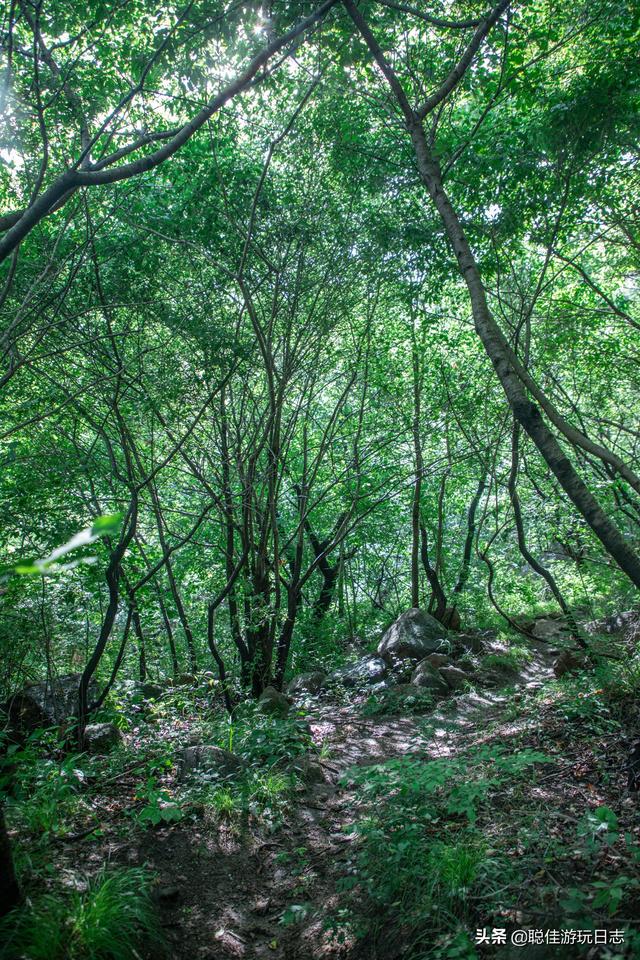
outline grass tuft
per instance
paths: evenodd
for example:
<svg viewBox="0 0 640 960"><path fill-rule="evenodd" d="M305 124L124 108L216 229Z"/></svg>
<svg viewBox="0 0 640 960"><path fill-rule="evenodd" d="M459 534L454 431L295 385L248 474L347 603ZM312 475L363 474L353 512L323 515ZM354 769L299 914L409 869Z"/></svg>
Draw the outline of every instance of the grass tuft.
<svg viewBox="0 0 640 960"><path fill-rule="evenodd" d="M14 960L25 957L31 960L139 960L141 946L146 943L161 949L162 939L157 917L151 897L149 874L140 869L103 869L84 892L74 891L67 896L44 894L13 911L1 922L0 935L4 942L0 950L0 960Z"/></svg>

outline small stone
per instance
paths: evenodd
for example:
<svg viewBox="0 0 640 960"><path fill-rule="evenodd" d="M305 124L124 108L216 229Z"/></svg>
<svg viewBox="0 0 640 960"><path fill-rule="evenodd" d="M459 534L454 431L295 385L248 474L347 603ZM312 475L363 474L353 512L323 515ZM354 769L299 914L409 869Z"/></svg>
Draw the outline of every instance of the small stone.
<svg viewBox="0 0 640 960"><path fill-rule="evenodd" d="M292 695L303 693L317 694L322 688L326 679L326 674L318 670L313 672L303 673L296 676L289 681L286 688L287 694Z"/></svg>
<svg viewBox="0 0 640 960"><path fill-rule="evenodd" d="M87 752L93 754L103 754L107 753L114 747L122 742L122 733L113 723L105 722L87 725L84 732L84 742Z"/></svg>
<svg viewBox="0 0 640 960"><path fill-rule="evenodd" d="M261 898L256 901L252 909L254 913L260 916L265 915L268 911L270 909L271 903L270 899L266 898Z"/></svg>
<svg viewBox="0 0 640 960"><path fill-rule="evenodd" d="M277 716L283 718L288 714L290 707L290 702L287 697L272 686L267 686L258 700L258 712L265 715Z"/></svg>
<svg viewBox="0 0 640 960"><path fill-rule="evenodd" d="M445 680L450 688L455 690L460 689L470 680L469 675L459 668L454 666L444 666L439 669L439 672Z"/></svg>
<svg viewBox="0 0 640 960"><path fill-rule="evenodd" d="M433 667L439 668L452 665L451 657L445 654L437 653L433 653L425 658L425 662L430 663Z"/></svg>
<svg viewBox="0 0 640 960"><path fill-rule="evenodd" d="M245 767L245 763L241 758L230 752L214 745L203 745L201 746L190 746L183 749L179 763L179 779L183 780L197 772L216 774L224 778L238 775Z"/></svg>
<svg viewBox="0 0 640 960"><path fill-rule="evenodd" d="M449 689L447 682L433 665L423 660L417 666L412 676L411 683L415 686L428 689L434 692L446 694Z"/></svg>
<svg viewBox="0 0 640 960"><path fill-rule="evenodd" d="M311 757L307 756L301 756L292 761L288 764L286 769L295 775L306 785L318 784L325 783L326 779L322 766Z"/></svg>
<svg viewBox="0 0 640 960"><path fill-rule="evenodd" d="M584 669L585 665L585 661L584 657L570 650L564 650L554 663L553 668L554 673L557 678L561 678L568 673Z"/></svg>

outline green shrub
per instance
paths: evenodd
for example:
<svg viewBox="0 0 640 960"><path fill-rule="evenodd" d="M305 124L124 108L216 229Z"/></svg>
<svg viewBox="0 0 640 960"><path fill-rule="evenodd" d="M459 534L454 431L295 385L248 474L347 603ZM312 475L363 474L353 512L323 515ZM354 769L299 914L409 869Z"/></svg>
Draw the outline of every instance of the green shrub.
<svg viewBox="0 0 640 960"><path fill-rule="evenodd" d="M0 925L0 931L4 945L0 950L0 960L16 960L22 956L32 960L140 960L139 948L147 942L160 950L162 942L159 924L150 895L148 873L139 869L116 870L104 868L84 892L74 891L67 895L44 894L11 913Z"/></svg>
<svg viewBox="0 0 640 960"><path fill-rule="evenodd" d="M233 731L232 750L253 765L260 766L271 766L277 763L290 760L307 752L314 746L307 723L301 716L292 715L282 718L259 715L253 709L249 715L238 720ZM220 744L229 749L229 740Z"/></svg>
<svg viewBox="0 0 640 960"><path fill-rule="evenodd" d="M532 655L526 648L519 646L514 646L497 653L491 653L484 656L481 661L481 666L485 668L505 671L510 672L516 672L523 666L532 659Z"/></svg>
<svg viewBox="0 0 640 960"><path fill-rule="evenodd" d="M387 716L425 713L432 709L435 701L432 694L427 691L416 686L414 695L398 694L392 687L379 693L373 694L369 697L363 706L362 711L365 716Z"/></svg>
<svg viewBox="0 0 640 960"><path fill-rule="evenodd" d="M408 757L348 772L347 777L358 789L369 815L356 825L358 839L355 862L340 884L343 891L359 891L352 904L352 924L360 935L402 944L404 958L474 957L466 931L473 926L480 896L485 899L504 882L504 863L498 863L474 828L481 806L486 809L496 790L528 774L532 766L549 759L543 754L528 748L508 754L500 747L480 747L473 755L426 761Z"/></svg>

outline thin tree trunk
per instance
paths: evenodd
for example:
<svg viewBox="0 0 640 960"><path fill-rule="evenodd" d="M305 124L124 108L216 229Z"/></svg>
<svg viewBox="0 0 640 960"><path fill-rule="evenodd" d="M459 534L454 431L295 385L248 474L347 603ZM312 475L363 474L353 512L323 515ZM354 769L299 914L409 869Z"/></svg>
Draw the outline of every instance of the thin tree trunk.
<svg viewBox="0 0 640 960"><path fill-rule="evenodd" d="M471 558L476 526L475 520L478 507L486 486L486 474L483 474L470 504L467 519L467 529L461 565L457 581L453 589L451 611L447 619L451 621L456 610L458 601L466 585L469 575Z"/></svg>
<svg viewBox="0 0 640 960"><path fill-rule="evenodd" d="M82 747L84 739L84 731L89 710L88 693L90 683L103 655L114 625L119 603L119 584L121 573L121 562L136 530L138 514L138 491L134 488L127 518L117 546L112 552L105 576L109 593L109 600L105 613L99 636L92 654L81 677L78 694L78 743Z"/></svg>
<svg viewBox="0 0 640 960"><path fill-rule="evenodd" d="M515 520L518 545L523 557L536 574L544 579L566 617L568 623L581 646L587 649L587 644L580 632L574 617L563 596L551 572L532 555L527 546L525 530L517 487L517 483L519 463L519 440L520 428L518 423L514 421L512 436L512 463L507 485Z"/></svg>
<svg viewBox="0 0 640 960"><path fill-rule="evenodd" d="M429 557L427 531L425 526L421 523L420 527L421 537L421 556L426 575L432 591L435 608L433 611L433 617L443 623L445 618L446 610L446 597L441 584L434 567L431 565Z"/></svg>
<svg viewBox="0 0 640 960"><path fill-rule="evenodd" d="M196 673L198 668L195 641L177 584L169 554L167 555L165 565L170 588L175 607L185 636L191 669L192 673ZM164 521L155 484L151 483L149 486L159 539L162 551L166 555L168 550L164 529Z"/></svg>
<svg viewBox="0 0 640 960"><path fill-rule="evenodd" d="M421 398L419 360L415 335L415 330L412 330L412 361L413 383L413 420L412 427L414 451L414 483L412 507L411 579L411 606L417 609L420 605L420 574L419 569L420 547L420 519L423 464L423 457L420 430L421 408Z"/></svg>
<svg viewBox="0 0 640 960"><path fill-rule="evenodd" d="M15 872L10 841L7 830L3 807L0 804L0 917L5 916L8 912L19 904L21 900L21 894Z"/></svg>
<svg viewBox="0 0 640 960"><path fill-rule="evenodd" d="M225 389L223 388L220 394L221 464L222 462L223 496L225 520L225 534L226 538L225 553L226 576L228 580L232 577L234 570L235 534L234 529L234 507L231 487L228 430ZM239 611L235 589L231 587L227 597L231 634L234 643L238 651L240 661L242 682L245 687L250 681L249 652L241 633Z"/></svg>

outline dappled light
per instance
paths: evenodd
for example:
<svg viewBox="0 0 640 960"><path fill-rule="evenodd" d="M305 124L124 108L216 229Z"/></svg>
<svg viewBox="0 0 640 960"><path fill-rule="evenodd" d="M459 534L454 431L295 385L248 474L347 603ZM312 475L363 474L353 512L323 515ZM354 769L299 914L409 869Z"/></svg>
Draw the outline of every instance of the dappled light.
<svg viewBox="0 0 640 960"><path fill-rule="evenodd" d="M0 960L566 960L632 960L640 955L640 257L638 0L302 0L226 3L221 0L4 0L0 31Z"/></svg>

